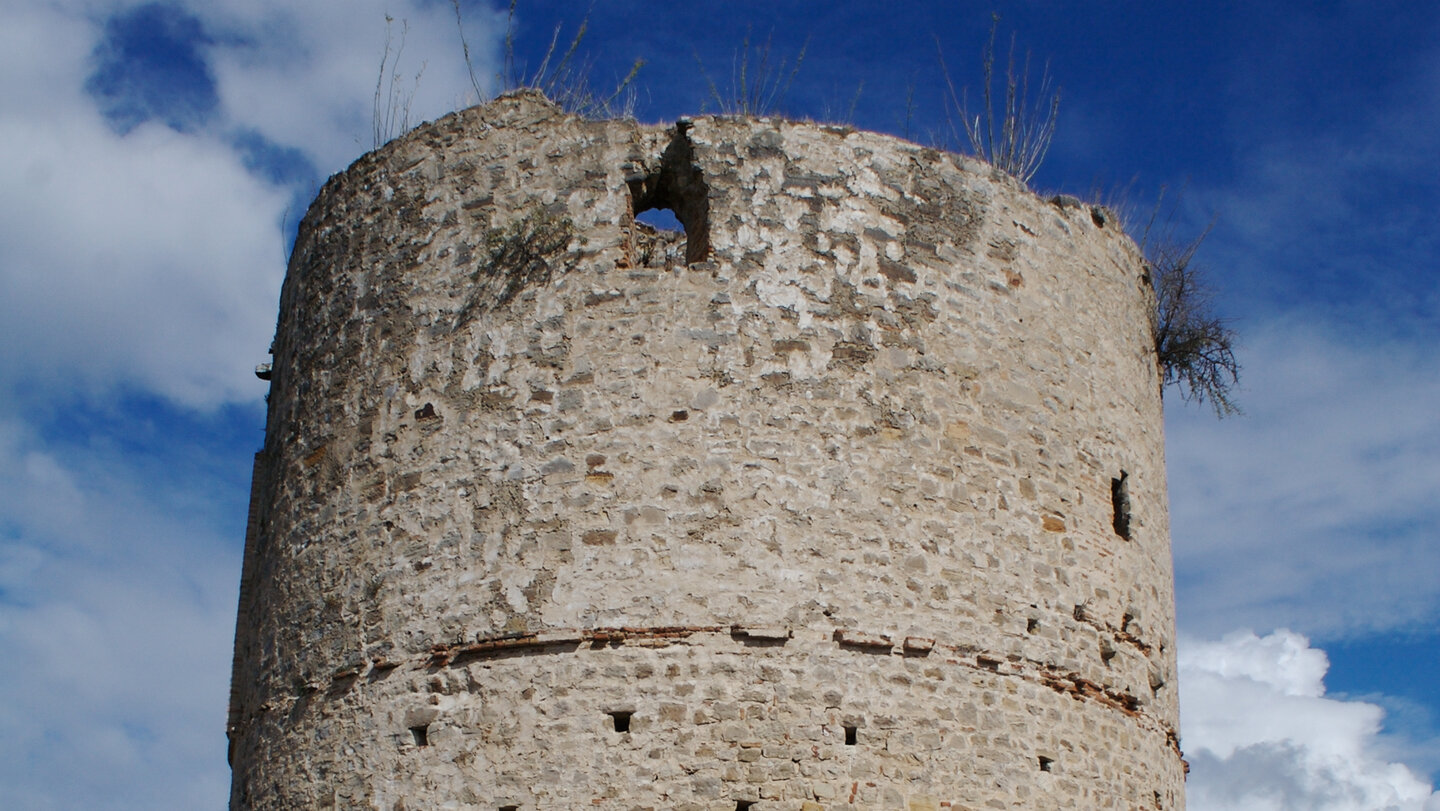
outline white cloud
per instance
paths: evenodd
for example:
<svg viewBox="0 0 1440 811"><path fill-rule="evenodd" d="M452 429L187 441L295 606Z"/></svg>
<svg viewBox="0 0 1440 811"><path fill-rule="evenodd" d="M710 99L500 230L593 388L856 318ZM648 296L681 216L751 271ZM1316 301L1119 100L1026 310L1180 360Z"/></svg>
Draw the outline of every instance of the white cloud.
<svg viewBox="0 0 1440 811"><path fill-rule="evenodd" d="M236 544L218 535L205 516L175 506L202 496L214 482L190 481L179 491L144 477L119 454L87 449L62 458L14 421L0 421L0 523L6 539L0 550L0 685L8 699L0 705L0 783L5 786L7 807L34 809L107 808L222 808L229 782L223 731L239 566Z"/></svg>
<svg viewBox="0 0 1440 811"><path fill-rule="evenodd" d="M386 43L386 15L394 19L389 30L393 69L387 69L383 96L390 97L392 75L400 77L393 87L409 105L412 125L477 102L466 66L452 4L445 2L354 0L342 4L320 0L225 0L219 3L193 4L194 11L212 27L240 37L211 48L222 105L235 122L255 128L271 140L304 149L324 172L336 172L373 145L372 123L376 107L375 94ZM474 6L466 10L465 29L476 79L487 93L492 89L503 22L496 14Z"/></svg>
<svg viewBox="0 0 1440 811"><path fill-rule="evenodd" d="M428 63L413 102L412 121L438 116L463 101L469 86L449 4L429 2L188 2L173 4L203 21L220 106L208 120L182 134L153 121L117 135L84 90L107 18L142 4L129 0L54 0L8 8L0 39L0 237L0 545L0 692L0 778L8 808L222 808L229 790L224 731L241 539L219 518L215 506L234 500L233 482L159 472L183 456L210 452L163 431L135 457L115 448L118 437L103 432L55 442L78 393L98 403L135 395L160 397L185 410L254 399L265 389L249 370L266 357L284 268L282 218L296 190L275 185L248 169L234 137L256 131L276 146L299 149L324 173L338 170L370 146L374 85L383 47L385 11L409 23L402 74ZM495 17L476 14L467 27L481 80L494 73ZM142 428L145 418L109 413L127 432Z"/></svg>
<svg viewBox="0 0 1440 811"><path fill-rule="evenodd" d="M450 4L412 2L234 2L185 4L205 26L221 109L213 122L186 134L149 122L121 136L109 128L84 88L105 17L135 3L97 4L76 0L12 9L0 34L0 67L7 79L0 96L0 285L0 325L7 351L0 358L0 386L23 380L55 389L152 391L192 407L253 398L263 391L249 370L266 357L285 260L281 225L295 190L274 186L248 170L232 139L239 132L258 132L272 143L301 150L324 172L336 171L371 146L371 111L388 10L397 21L409 20L400 70L410 75L426 64L412 107L412 123L448 112L472 93ZM477 14L467 23L477 75L493 76L496 29L493 13Z"/></svg>
<svg viewBox="0 0 1440 811"><path fill-rule="evenodd" d="M193 406L257 396L261 391L248 369L266 356L283 265L279 222L289 196L249 175L232 152L215 142L147 124L120 138L78 113L68 120L0 117L0 137L10 148L0 160L0 235L0 318L5 324L7 350L0 362L0 374L11 380L43 381L63 389L123 387L156 392Z"/></svg>
<svg viewBox="0 0 1440 811"><path fill-rule="evenodd" d="M1440 797L1402 763L1390 762L1377 738L1384 712L1377 705L1325 698L1323 679L1328 663L1323 651L1312 648L1304 637L1282 629L1262 638L1251 632L1235 632L1218 641L1181 640L1179 647L1183 745L1192 768L1187 784L1187 807L1192 811L1265 811L1303 808L1312 811L1438 811Z"/></svg>
<svg viewBox="0 0 1440 811"><path fill-rule="evenodd" d="M0 155L0 314L6 351L0 358L0 384L25 380L54 388L100 391L118 387L156 392L187 404L204 405L260 394L247 368L265 357L283 263L279 223L289 195L249 175L236 154L217 137L181 134L151 123L122 136L109 130L83 91L86 63L99 29L50 5L9 14L0 46L10 94L0 109L0 139L8 146Z"/></svg>
<svg viewBox="0 0 1440 811"><path fill-rule="evenodd" d="M1282 624L1313 633L1341 634L1400 627L1431 617L1440 605L1440 584L1432 575L1440 566L1440 549L1430 516L1440 484L1440 426L1434 418L1434 403L1440 400L1440 359L1410 343L1363 335L1342 335L1299 313L1247 331L1242 354L1245 416L1219 421L1199 409L1170 408L1167 421L1170 496L1182 627L1191 633L1213 635L1235 627Z"/></svg>

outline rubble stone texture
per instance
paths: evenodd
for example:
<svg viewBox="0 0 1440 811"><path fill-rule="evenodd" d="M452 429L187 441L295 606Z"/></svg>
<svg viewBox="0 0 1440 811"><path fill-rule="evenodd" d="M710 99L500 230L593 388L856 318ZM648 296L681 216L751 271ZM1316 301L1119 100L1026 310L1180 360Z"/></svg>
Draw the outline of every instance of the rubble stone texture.
<svg viewBox="0 0 1440 811"><path fill-rule="evenodd" d="M1183 807L1160 389L1148 318L1153 296L1139 253L1106 212L1063 197L1047 202L984 164L873 133L773 119L697 118L666 127L580 119L522 93L437 120L367 156L326 184L302 225L282 295L265 445L257 457L238 626L230 727L234 808L519 809L1175 809ZM634 218L647 208L671 208L685 232L655 231Z"/></svg>

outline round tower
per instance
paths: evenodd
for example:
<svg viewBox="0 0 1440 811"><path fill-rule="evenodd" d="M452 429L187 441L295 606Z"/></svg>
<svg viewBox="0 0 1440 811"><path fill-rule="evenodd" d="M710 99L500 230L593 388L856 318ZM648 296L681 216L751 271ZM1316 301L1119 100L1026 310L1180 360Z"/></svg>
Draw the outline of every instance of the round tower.
<svg viewBox="0 0 1440 811"><path fill-rule="evenodd" d="M1140 254L1107 212L1064 197L1047 202L989 166L878 134L774 119L698 118L667 127L580 119L521 93L426 124L329 180L302 224L281 298L265 444L257 459L239 614L229 730L235 808L680 809L690 811L991 808L1182 809L1161 395L1149 321L1153 295ZM645 209L670 209L684 231L658 231L635 219Z"/></svg>

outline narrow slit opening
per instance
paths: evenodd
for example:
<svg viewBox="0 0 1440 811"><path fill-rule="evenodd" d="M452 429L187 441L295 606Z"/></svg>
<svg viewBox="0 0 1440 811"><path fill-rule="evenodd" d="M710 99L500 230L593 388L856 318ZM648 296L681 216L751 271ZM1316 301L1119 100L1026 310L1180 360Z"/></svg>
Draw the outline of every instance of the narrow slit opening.
<svg viewBox="0 0 1440 811"><path fill-rule="evenodd" d="M418 747L424 747L428 746L428 725L422 725L420 726L410 727L409 730L411 732L414 745Z"/></svg>
<svg viewBox="0 0 1440 811"><path fill-rule="evenodd" d="M503 805L498 807L497 811L519 811L519 805Z"/></svg>
<svg viewBox="0 0 1440 811"><path fill-rule="evenodd" d="M608 713L612 719L614 731L618 733L624 733L629 731L632 713L631 711L613 711Z"/></svg>
<svg viewBox="0 0 1440 811"><path fill-rule="evenodd" d="M1112 478L1112 492L1113 526L1115 533L1124 539L1131 540L1131 516L1130 499L1128 493L1128 474L1122 470L1119 478Z"/></svg>
<svg viewBox="0 0 1440 811"><path fill-rule="evenodd" d="M845 740L845 745L853 746L857 744L857 734L858 728L855 726L844 726Z"/></svg>

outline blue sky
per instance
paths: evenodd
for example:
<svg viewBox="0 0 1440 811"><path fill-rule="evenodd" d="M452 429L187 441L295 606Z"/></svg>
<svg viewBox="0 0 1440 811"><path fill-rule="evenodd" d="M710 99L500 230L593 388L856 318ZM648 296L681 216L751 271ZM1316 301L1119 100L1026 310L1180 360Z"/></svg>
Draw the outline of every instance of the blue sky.
<svg viewBox="0 0 1440 811"><path fill-rule="evenodd" d="M742 42L772 40L772 61L804 59L779 110L938 143L948 135L936 39L956 84L975 92L992 10L1037 70L1046 62L1063 96L1054 145L1033 186L1111 202L1141 223L1163 189L1175 201L1174 234L1185 239L1216 223L1199 256L1240 336L1242 416L1223 420L1167 397L1167 444L1181 637L1183 733L1192 809L1439 809L1440 759L1440 545L1433 513L1440 496L1440 227L1440 7L1432 2L1180 3L697 2L693 4L520 2L515 55L534 67L558 23L567 38L592 9L584 48L597 86L620 76L640 57L636 116L650 122L715 110L706 77L725 89ZM393 77L416 123L476 101L448 1L176 0L0 0L0 143L0 554L0 782L11 808L221 808L229 781L223 729L250 460L263 439L263 385L250 370L266 358L290 236L318 184L373 146L376 81L390 23ZM504 7L467 1L462 8L476 75L488 94L503 56Z"/></svg>

